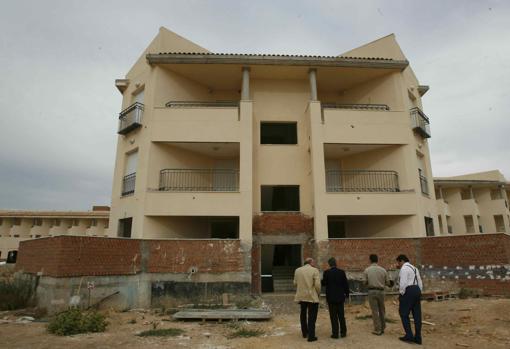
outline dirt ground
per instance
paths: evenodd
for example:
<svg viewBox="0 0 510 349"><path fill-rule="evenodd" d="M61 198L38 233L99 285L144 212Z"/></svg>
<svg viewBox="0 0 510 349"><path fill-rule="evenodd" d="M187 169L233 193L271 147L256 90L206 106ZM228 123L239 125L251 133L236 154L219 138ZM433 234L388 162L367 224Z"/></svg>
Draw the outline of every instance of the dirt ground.
<svg viewBox="0 0 510 349"><path fill-rule="evenodd" d="M0 348L139 348L150 347L215 349L240 348L334 348L338 347L361 348L409 348L417 345L402 343L397 338L403 334L398 315L396 301L387 300L387 316L392 322L387 324L386 334L379 336L371 335L372 320L365 317L371 313L367 305L346 305L346 315L348 334L346 338L331 340L329 319L327 308L321 305L317 322L317 342L309 343L300 336L298 306L293 304L289 295L272 295L264 297L265 302L272 308L274 315L273 320L262 322L249 322L241 321L237 324L248 329L258 329L264 332L262 336L249 338L230 338L236 324L212 322L181 322L171 320L171 316L151 311L136 310L125 312L106 311L110 323L105 333L75 335L67 337L59 337L46 333L46 322L15 323L11 321L19 317L22 313L0 312ZM492 298L453 300L438 302L422 302L424 319L435 325L423 325L423 348L510 348L510 299ZM185 330L182 335L175 337L137 337L136 333L153 328L156 323L158 328L177 328Z"/></svg>

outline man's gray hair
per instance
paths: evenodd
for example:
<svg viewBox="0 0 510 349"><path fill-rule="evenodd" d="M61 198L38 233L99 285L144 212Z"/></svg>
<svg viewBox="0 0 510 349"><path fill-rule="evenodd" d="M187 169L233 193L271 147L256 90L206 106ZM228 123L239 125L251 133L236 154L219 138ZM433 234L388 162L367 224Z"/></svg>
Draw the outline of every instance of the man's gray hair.
<svg viewBox="0 0 510 349"><path fill-rule="evenodd" d="M312 264L314 260L312 259L314 258L309 257L305 259L304 263L305 265L308 264Z"/></svg>

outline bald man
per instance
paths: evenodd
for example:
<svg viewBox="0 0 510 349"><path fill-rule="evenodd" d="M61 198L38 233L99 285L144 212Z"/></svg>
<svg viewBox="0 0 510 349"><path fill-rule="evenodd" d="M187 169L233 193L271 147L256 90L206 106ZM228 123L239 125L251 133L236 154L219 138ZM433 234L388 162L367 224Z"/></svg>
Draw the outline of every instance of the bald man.
<svg viewBox="0 0 510 349"><path fill-rule="evenodd" d="M317 317L321 287L321 283L319 270L315 266L314 260L308 257L305 261L303 266L295 270L294 280L294 284L297 288L296 290L295 301L299 303L301 310L300 317L302 336L310 342L316 341L318 339L315 335L315 325Z"/></svg>

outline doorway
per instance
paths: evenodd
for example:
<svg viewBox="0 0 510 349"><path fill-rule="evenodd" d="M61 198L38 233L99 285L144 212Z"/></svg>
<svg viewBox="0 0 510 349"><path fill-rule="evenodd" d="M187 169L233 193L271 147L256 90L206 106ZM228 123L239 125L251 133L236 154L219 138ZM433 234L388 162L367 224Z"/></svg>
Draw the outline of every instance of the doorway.
<svg viewBox="0 0 510 349"><path fill-rule="evenodd" d="M261 247L261 292L289 292L294 291L293 279L295 269L302 265L302 246L299 244L274 245L270 244L263 244Z"/></svg>

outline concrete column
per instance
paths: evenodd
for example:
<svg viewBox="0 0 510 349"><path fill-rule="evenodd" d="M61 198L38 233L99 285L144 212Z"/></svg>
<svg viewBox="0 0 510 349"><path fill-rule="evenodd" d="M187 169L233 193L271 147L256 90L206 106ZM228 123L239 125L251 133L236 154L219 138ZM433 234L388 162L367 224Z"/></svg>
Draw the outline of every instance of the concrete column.
<svg viewBox="0 0 510 349"><path fill-rule="evenodd" d="M317 90L316 71L316 70L317 69L313 68L309 70L309 77L311 96L311 101L318 101Z"/></svg>
<svg viewBox="0 0 510 349"><path fill-rule="evenodd" d="M327 214L324 209L324 202L326 193L325 182L325 167L324 150L322 129L323 125L321 121L321 106L319 102L315 101L310 101L308 108L310 123L310 146L312 170L313 192L314 224L314 229L315 239L318 241L328 241L327 218Z"/></svg>
<svg viewBox="0 0 510 349"><path fill-rule="evenodd" d="M253 201L252 179L253 165L253 106L251 101L243 100L240 104L241 141L240 142L240 179L239 188L241 196L241 200L239 232L239 237L244 246L251 248L252 238Z"/></svg>
<svg viewBox="0 0 510 349"><path fill-rule="evenodd" d="M250 84L250 68L248 67L243 67L242 70L242 85L241 100L250 100L250 90L249 92Z"/></svg>

